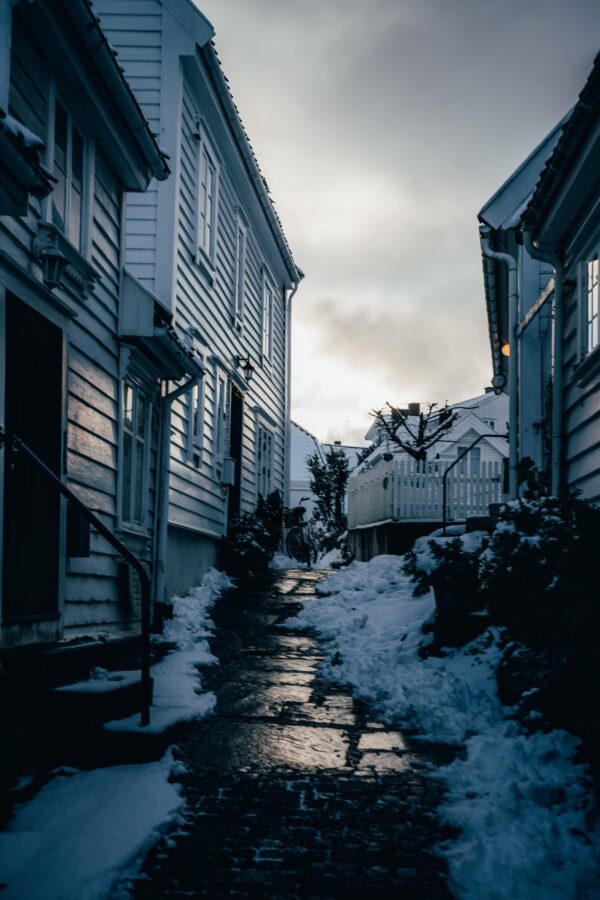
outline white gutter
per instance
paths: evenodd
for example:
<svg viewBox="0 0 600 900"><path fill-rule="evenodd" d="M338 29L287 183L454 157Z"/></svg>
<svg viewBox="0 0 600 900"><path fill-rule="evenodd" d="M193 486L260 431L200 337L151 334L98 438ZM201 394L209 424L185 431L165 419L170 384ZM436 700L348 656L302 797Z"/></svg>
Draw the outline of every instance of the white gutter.
<svg viewBox="0 0 600 900"><path fill-rule="evenodd" d="M159 438L157 468L157 478L156 493L154 557L153 563L154 577L154 591L153 602L164 602L166 586L166 568L168 533L169 483L170 467L171 415L173 402L196 385L202 379L204 372L192 377L181 386L160 398Z"/></svg>
<svg viewBox="0 0 600 900"><path fill-rule="evenodd" d="M0 0L0 108L8 114L9 104L12 40L12 8L18 4L19 0Z"/></svg>
<svg viewBox="0 0 600 900"><path fill-rule="evenodd" d="M491 247L489 239L490 228L482 225L480 229L482 251L485 256L508 265L508 336L510 352L509 358L509 499L516 499L518 491L518 479L517 475L518 455L519 413L518 392L519 350L517 333L518 311L517 261L511 254L494 251Z"/></svg>
<svg viewBox="0 0 600 900"><path fill-rule="evenodd" d="M552 425L551 448L551 491L553 495L557 495L561 486L562 454L563 450L562 445L563 392L564 370L563 360L564 356L563 340L564 324L564 307L563 294L564 266L559 258L536 247L529 231L523 231L523 242L527 251L532 258L548 263L554 268L553 327Z"/></svg>
<svg viewBox="0 0 600 900"><path fill-rule="evenodd" d="M292 302L301 281L299 281L294 284L293 288L287 298L286 305L286 371L285 376L286 380L285 399L285 442L284 465L284 506L290 507L290 486L291 464L291 346Z"/></svg>

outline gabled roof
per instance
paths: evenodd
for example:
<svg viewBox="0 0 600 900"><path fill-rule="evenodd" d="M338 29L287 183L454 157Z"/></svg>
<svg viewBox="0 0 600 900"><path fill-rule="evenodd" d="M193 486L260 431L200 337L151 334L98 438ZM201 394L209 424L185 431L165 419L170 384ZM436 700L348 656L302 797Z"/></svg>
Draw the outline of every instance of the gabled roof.
<svg viewBox="0 0 600 900"><path fill-rule="evenodd" d="M496 230L513 228L517 226L533 194L541 172L557 145L561 135L573 112L571 109L563 118L535 148L527 158L509 177L486 203L478 214L478 219Z"/></svg>
<svg viewBox="0 0 600 900"><path fill-rule="evenodd" d="M535 229L557 199L563 185L565 176L583 150L587 150L591 156L592 149L596 155L590 162L590 168L581 179L582 189L587 192L593 186L594 178L598 173L597 157L599 144L598 129L600 118L600 52L595 57L592 69L567 122L562 129L559 139L555 144L552 152L541 172L534 191L523 217L525 227ZM563 213L560 225L565 230L570 224Z"/></svg>
<svg viewBox="0 0 600 900"><path fill-rule="evenodd" d="M298 284L305 274L296 264L284 233L281 221L271 198L267 182L261 171L255 154L233 98L228 80L223 72L214 42L210 40L201 49L226 118L229 123L248 174L256 192L280 252L284 260L292 282Z"/></svg>

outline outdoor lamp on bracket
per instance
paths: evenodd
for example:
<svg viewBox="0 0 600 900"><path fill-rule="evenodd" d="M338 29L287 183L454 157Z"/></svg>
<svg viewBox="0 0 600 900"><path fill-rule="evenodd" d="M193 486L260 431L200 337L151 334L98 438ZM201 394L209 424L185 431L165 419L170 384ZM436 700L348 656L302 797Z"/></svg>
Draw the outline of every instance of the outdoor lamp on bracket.
<svg viewBox="0 0 600 900"><path fill-rule="evenodd" d="M495 394L500 395L507 384L507 380L505 376L501 373L497 373L493 378L491 383Z"/></svg>
<svg viewBox="0 0 600 900"><path fill-rule="evenodd" d="M250 356L249 355L245 357L241 356L235 356L236 362L236 366L242 368L245 380L249 383L252 378L255 370L251 362Z"/></svg>
<svg viewBox="0 0 600 900"><path fill-rule="evenodd" d="M61 286L63 273L69 262L63 254L57 248L49 247L41 252L40 258L42 263L42 276L45 286L51 290Z"/></svg>

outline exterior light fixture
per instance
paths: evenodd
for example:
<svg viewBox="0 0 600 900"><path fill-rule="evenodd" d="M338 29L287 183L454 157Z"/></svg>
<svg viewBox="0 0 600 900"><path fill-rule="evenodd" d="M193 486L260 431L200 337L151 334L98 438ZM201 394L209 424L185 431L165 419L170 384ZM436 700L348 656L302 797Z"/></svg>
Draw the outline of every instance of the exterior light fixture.
<svg viewBox="0 0 600 900"><path fill-rule="evenodd" d="M48 247L41 251L40 256L42 267L42 275L43 281L46 287L52 290L60 286L62 282L62 275L69 262L63 254L55 247Z"/></svg>
<svg viewBox="0 0 600 900"><path fill-rule="evenodd" d="M501 348L501 352L503 356L508 357L510 356L510 345L508 342L503 344Z"/></svg>
<svg viewBox="0 0 600 900"><path fill-rule="evenodd" d="M492 382L492 386L495 394L500 395L505 387L507 382L506 378L503 374L499 373L493 376Z"/></svg>
<svg viewBox="0 0 600 900"><path fill-rule="evenodd" d="M246 382L250 382L253 376L255 370L251 362L250 356L249 355L245 357L239 356L235 356L236 362L236 366L242 368L244 376Z"/></svg>

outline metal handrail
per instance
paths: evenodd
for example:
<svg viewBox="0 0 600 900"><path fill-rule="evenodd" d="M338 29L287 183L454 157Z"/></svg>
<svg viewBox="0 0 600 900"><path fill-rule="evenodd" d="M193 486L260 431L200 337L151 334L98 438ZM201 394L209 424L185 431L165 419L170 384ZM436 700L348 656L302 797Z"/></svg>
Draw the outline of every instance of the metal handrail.
<svg viewBox="0 0 600 900"><path fill-rule="evenodd" d="M483 439L489 437L503 438L508 440L508 435L501 435L494 432L490 434L481 434L444 470L442 478L442 503L443 507L442 514L443 530L442 532L445 536L447 527L447 477L449 472Z"/></svg>
<svg viewBox="0 0 600 900"><path fill-rule="evenodd" d="M151 587L150 579L141 562L110 530L63 482L31 449L22 439L15 435L7 433L0 427L0 446L4 444L14 452L23 452L52 483L56 488L81 514L119 553L138 575L141 592L141 637L142 641L140 670L141 674L142 704L140 724L143 728L150 724L150 708L152 701L153 682L150 673Z"/></svg>

